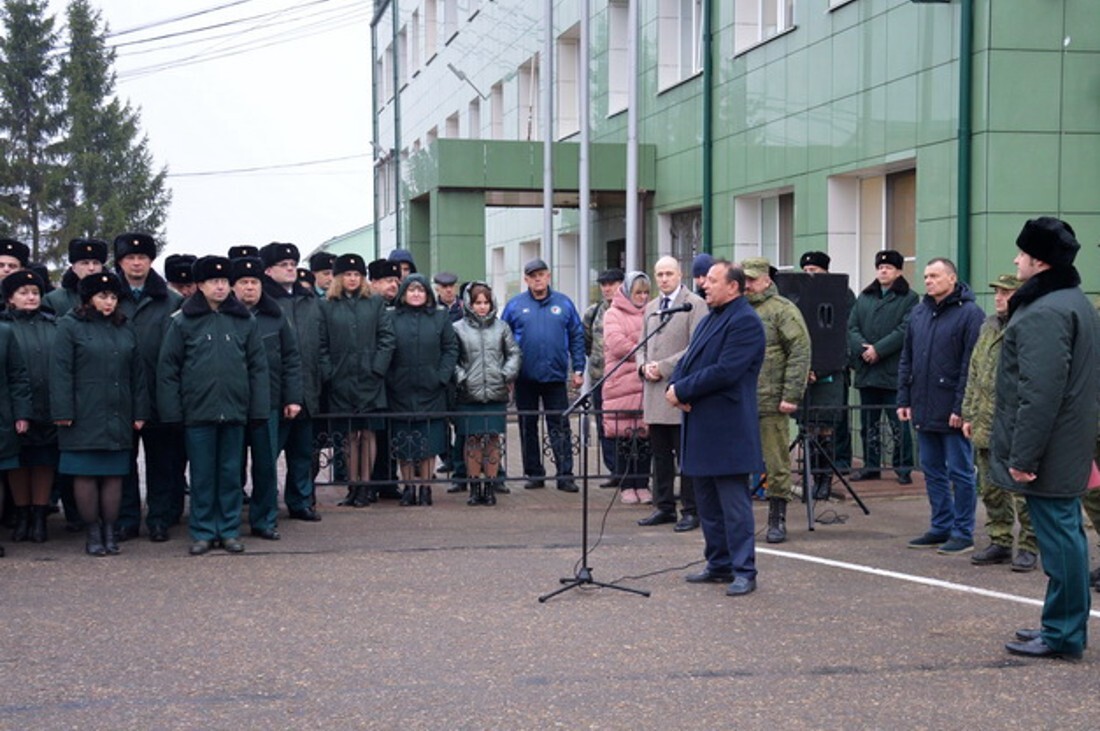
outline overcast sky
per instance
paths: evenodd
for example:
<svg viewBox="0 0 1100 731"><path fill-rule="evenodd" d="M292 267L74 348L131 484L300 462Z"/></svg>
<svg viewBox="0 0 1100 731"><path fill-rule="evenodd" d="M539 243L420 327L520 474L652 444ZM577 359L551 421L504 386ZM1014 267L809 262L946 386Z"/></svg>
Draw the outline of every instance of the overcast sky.
<svg viewBox="0 0 1100 731"><path fill-rule="evenodd" d="M262 245L273 240L295 242L305 254L323 241L372 222L370 131L370 2L359 0L91 0L116 36L109 41L117 46L118 95L140 109L142 126L159 165L168 165L173 198L166 229L169 253L223 253L230 245L244 243ZM226 5L232 6L176 22L162 22ZM63 26L64 0L50 0ZM246 173L224 172L244 168L268 168ZM324 164L304 164L333 158L349 158ZM132 34L124 31L153 24L157 25ZM214 24L220 27L200 32L186 32ZM190 57L207 61L180 64ZM105 239L119 232L101 232Z"/></svg>

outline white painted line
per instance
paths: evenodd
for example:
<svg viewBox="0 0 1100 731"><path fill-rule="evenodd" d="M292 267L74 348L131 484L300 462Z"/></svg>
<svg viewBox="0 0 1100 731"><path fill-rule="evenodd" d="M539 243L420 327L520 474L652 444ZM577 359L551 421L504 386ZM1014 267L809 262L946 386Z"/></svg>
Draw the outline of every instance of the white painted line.
<svg viewBox="0 0 1100 731"><path fill-rule="evenodd" d="M940 588L1040 607L1044 606L1042 600L1025 597L942 580L929 578L847 562L773 549L757 547L755 552L786 558L805 561L812 563L890 578ZM1100 618L1100 610L1090 610L1090 617Z"/></svg>

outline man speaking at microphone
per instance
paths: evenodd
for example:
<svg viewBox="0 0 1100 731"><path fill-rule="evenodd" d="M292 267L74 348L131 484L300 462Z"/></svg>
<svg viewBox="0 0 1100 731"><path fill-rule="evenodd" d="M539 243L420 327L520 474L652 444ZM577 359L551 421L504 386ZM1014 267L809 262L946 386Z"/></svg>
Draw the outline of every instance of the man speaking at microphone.
<svg viewBox="0 0 1100 731"><path fill-rule="evenodd" d="M706 313L706 301L682 285L681 264L672 256L664 256L655 263L654 278L660 295L646 305L643 337L648 338L636 355L637 370L644 382L643 401L643 417L648 429L654 466L653 496L654 512L638 521L639 526L655 526L673 523L675 532L687 532L699 527L691 477L681 474L680 487L681 517L677 521L676 500L674 484L681 453L680 411L666 402L664 395L669 379L687 348L693 332Z"/></svg>
<svg viewBox="0 0 1100 731"><path fill-rule="evenodd" d="M754 529L749 474L763 469L757 406L756 386L765 351L765 334L762 322L745 297L745 275L741 268L721 259L711 266L706 279L706 302L711 310L695 329L689 345L673 373L665 395L667 402L682 412L682 472L691 478L705 542L706 567L700 572L686 577L688 583L727 583L727 596L747 595L756 589Z"/></svg>

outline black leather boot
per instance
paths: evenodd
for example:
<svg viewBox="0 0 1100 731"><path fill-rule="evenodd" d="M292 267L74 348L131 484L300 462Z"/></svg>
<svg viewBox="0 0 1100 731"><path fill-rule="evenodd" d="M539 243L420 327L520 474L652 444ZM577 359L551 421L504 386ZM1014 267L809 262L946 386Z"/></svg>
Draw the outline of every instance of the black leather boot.
<svg viewBox="0 0 1100 731"><path fill-rule="evenodd" d="M86 524L86 554L94 556L106 556L106 551L103 542L103 525L98 521Z"/></svg>
<svg viewBox="0 0 1100 731"><path fill-rule="evenodd" d="M354 506L354 501L357 493L358 483L349 483L347 487L347 493L345 497L336 504L342 507Z"/></svg>
<svg viewBox="0 0 1100 731"><path fill-rule="evenodd" d="M467 505L474 506L481 504L483 502L482 483L476 480L471 480L469 483L469 497L467 501Z"/></svg>
<svg viewBox="0 0 1100 731"><path fill-rule="evenodd" d="M769 498L768 528L766 534L766 543L781 543L786 541L786 528L785 521L787 501L777 498Z"/></svg>
<svg viewBox="0 0 1100 731"><path fill-rule="evenodd" d="M107 555L118 555L120 551L117 534L114 525L107 521L103 526L103 546Z"/></svg>
<svg viewBox="0 0 1100 731"><path fill-rule="evenodd" d="M418 501L421 506L432 506L432 489L430 485L421 485L419 488L419 499Z"/></svg>
<svg viewBox="0 0 1100 731"><path fill-rule="evenodd" d="M47 522L47 518L49 514L49 506L45 505L36 505L31 507L32 520L32 524L30 532L30 540L34 543L45 543L48 539Z"/></svg>
<svg viewBox="0 0 1100 731"><path fill-rule="evenodd" d="M30 516L31 510L29 506L18 506L14 508L15 516L15 525L12 534L12 542L23 542L29 539L31 530L30 523Z"/></svg>
<svg viewBox="0 0 1100 731"><path fill-rule="evenodd" d="M368 490L368 486L364 483L356 483L350 501L350 505L357 508L367 507L369 503Z"/></svg>
<svg viewBox="0 0 1100 731"><path fill-rule="evenodd" d="M490 506L493 506L497 504L496 492L494 488L493 482L489 480L486 480L481 483L482 489L483 503Z"/></svg>
<svg viewBox="0 0 1100 731"><path fill-rule="evenodd" d="M410 486L405 486L402 490L399 506L416 506L416 493L414 487Z"/></svg>

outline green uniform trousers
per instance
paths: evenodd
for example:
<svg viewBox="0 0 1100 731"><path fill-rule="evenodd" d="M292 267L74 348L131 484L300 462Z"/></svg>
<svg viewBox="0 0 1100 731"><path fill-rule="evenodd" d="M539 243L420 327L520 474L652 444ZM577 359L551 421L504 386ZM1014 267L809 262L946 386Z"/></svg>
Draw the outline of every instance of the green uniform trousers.
<svg viewBox="0 0 1100 731"><path fill-rule="evenodd" d="M239 538L242 506L241 472L244 449L245 424L217 424L185 427L185 442L191 470L191 488L189 518L189 529L192 541Z"/></svg>
<svg viewBox="0 0 1100 731"><path fill-rule="evenodd" d="M989 449L976 449L974 453L979 479L979 492L986 510L985 529L993 544L1009 549L1013 548L1013 530L1015 522L1019 520L1019 550L1038 554L1038 547L1025 499L1022 495L998 487L990 481L989 456Z"/></svg>
<svg viewBox="0 0 1100 731"><path fill-rule="evenodd" d="M792 499L792 485L790 471L790 417L784 413L759 417L761 443L767 476L767 484L766 497L782 499L788 502Z"/></svg>
<svg viewBox="0 0 1100 731"><path fill-rule="evenodd" d="M1042 637L1047 646L1058 652L1081 653L1087 643L1087 626L1091 604L1089 577L1089 546L1084 531L1079 498L1047 498L1028 495L1027 501L1041 552L1043 571L1049 579L1042 614Z"/></svg>

